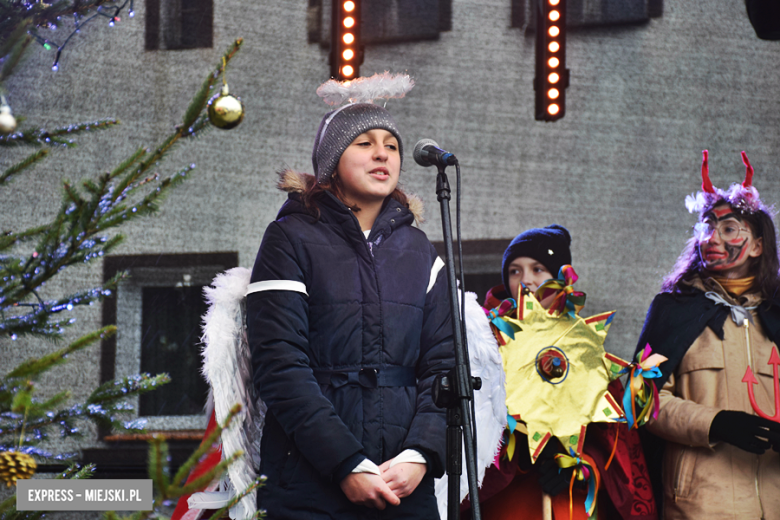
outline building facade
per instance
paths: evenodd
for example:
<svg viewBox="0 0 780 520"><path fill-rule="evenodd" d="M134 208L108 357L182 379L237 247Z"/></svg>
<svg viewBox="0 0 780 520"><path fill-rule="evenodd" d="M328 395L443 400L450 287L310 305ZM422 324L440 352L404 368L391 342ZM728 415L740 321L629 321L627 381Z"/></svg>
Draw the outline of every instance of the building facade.
<svg viewBox="0 0 780 520"><path fill-rule="evenodd" d="M410 153L418 139L431 138L458 156L462 171L462 227L467 288L480 292L500 281L501 254L511 238L527 228L559 223L571 230L573 263L580 277L576 287L589 295L583 315L617 309L605 348L626 358L633 352L649 303L689 237L695 218L684 209L684 196L698 189L701 149L709 149L712 181L721 188L743 179L740 150L746 150L756 171L755 184L765 201L780 200L780 66L780 44L757 39L741 2L663 0L570 0L567 60L570 76L565 117L553 124L534 121L534 33L530 0L364 0L363 12L369 32L360 73L407 72L417 84L407 98L387 102L406 142L402 186L425 200L427 220L420 226L434 242L442 239L435 189L435 171L415 165ZM59 202L60 181L98 174L111 168L141 145L153 145L175 125L201 81L234 39L244 37L244 46L226 75L232 93L243 99L247 117L233 131L210 130L198 140L179 146L159 168L161 174L191 163L198 165L191 178L168 198L158 215L122 229L128 239L112 259L64 274L47 289L53 293L98 284L111 269L128 269L132 275L112 302L77 312L74 336L112 322L120 327L115 343L83 352L41 386L51 389L70 388L81 398L105 378L171 366L184 348L197 362L197 319L178 332L177 339L147 333L156 321L184 322L159 316L165 306L197 316L200 287L217 271L236 266L251 267L265 229L286 197L275 186L277 169L311 170L312 139L327 107L314 92L328 77L329 0L301 2L201 0L183 8L181 2L136 1L136 14L113 27L97 24L85 29L63 55L58 72L51 72L52 53L37 48L9 82L9 103L34 126L49 126L110 117L121 119L121 127L78 139L79 148L61 152L0 192L0 227L16 229L44 223ZM193 366L182 363L170 387L180 387L159 402L138 403L152 428L181 433L179 438L191 443L205 423L199 408L203 390ZM96 460L111 463L106 453L135 446L136 440L93 431L81 446ZM0 353L9 366L52 347L33 340L0 338ZM163 353L154 360L144 358L144 348ZM0 164L10 164L17 152L10 151Z"/></svg>

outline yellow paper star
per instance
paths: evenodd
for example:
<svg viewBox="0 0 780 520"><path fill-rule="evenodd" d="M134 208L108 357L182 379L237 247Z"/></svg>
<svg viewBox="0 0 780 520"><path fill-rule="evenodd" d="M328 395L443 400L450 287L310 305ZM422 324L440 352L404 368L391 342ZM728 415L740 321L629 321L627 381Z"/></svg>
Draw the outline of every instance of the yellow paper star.
<svg viewBox="0 0 780 520"><path fill-rule="evenodd" d="M515 333L514 340L504 335L505 345L500 348L506 377L507 413L526 423L531 458L534 462L552 436L558 437L568 454L570 447L577 455L581 454L587 425L591 422L611 422L624 415L620 405L607 390L608 385L625 362L605 352L603 345L615 311L608 312L587 318L573 317L568 313L550 315L528 290L519 295L517 312L502 319L522 329Z"/></svg>

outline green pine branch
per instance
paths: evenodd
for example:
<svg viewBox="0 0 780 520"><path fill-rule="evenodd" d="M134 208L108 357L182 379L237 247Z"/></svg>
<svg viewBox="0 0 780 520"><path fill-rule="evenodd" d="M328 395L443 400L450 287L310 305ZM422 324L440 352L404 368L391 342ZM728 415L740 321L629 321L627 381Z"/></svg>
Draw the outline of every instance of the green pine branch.
<svg viewBox="0 0 780 520"><path fill-rule="evenodd" d="M167 194L185 180L195 165L191 165L170 176L162 178L152 170L182 138L192 137L209 125L204 113L208 98L216 92L217 82L242 44L240 38L229 48L214 71L208 75L185 113L182 123L151 152L141 147L119 164L112 172L84 181L79 185L67 181L63 183L63 197L59 212L48 225L19 233L7 232L0 238L0 251L7 250L34 237L39 239L33 253L25 257L10 255L0 256L0 279L8 282L0 285L0 332L16 337L23 335L35 335L57 338L72 321L67 319L56 320L53 316L75 306L93 303L112 293L116 283L107 284L99 289L77 293L65 299L45 301L38 295L38 290L65 268L84 264L111 252L123 241L123 235L106 236L106 232L157 211Z"/></svg>
<svg viewBox="0 0 780 520"><path fill-rule="evenodd" d="M84 336L62 349L39 358L28 359L0 379L0 410L8 411L0 416L0 441L7 446L14 445L16 438L24 434L23 445L34 446L48 439L50 427L60 427L60 436L79 436L81 431L75 426L78 420L89 420L101 426L110 427L120 431L135 431L138 427L132 422L126 423L121 420L133 410L126 402L128 397L151 391L170 380L167 374L150 375L140 374L105 383L93 391L85 403L62 408L70 396L69 392L60 392L45 400L34 398L35 381L53 367L64 363L69 355L84 349L98 340L104 339L115 333L115 326L108 326Z"/></svg>
<svg viewBox="0 0 780 520"><path fill-rule="evenodd" d="M16 29L14 35L17 39L10 48L10 52L5 56L5 60L1 69L0 70L0 84L11 75L13 70L21 60L23 55L27 49L33 38L28 34L19 34ZM17 29L26 29L25 25L24 23Z"/></svg>
<svg viewBox="0 0 780 520"><path fill-rule="evenodd" d="M151 518L162 518L157 511L164 502L176 499L204 489L208 484L222 477L230 465L244 455L241 451L235 453L189 483L184 483L186 477L219 438L223 430L229 427L241 409L241 405L234 405L223 424L217 426L202 442L198 450L191 454L171 480L168 465L168 445L162 436L156 436L149 441L148 464L148 477L153 480L153 487L155 494L152 511L140 511L128 516L120 517L116 512L107 512L103 518L107 520L145 520ZM214 520L245 497L264 484L265 477L260 477L239 493L222 509L213 518ZM263 518L262 511L258 511L252 518Z"/></svg>
<svg viewBox="0 0 780 520"><path fill-rule="evenodd" d="M164 496L165 496L170 484L169 465L168 466L169 452L168 446L164 439L160 434L155 434L150 443L147 462L148 466L148 476L153 480L153 489L155 489Z"/></svg>
<svg viewBox="0 0 780 520"><path fill-rule="evenodd" d="M45 225L31 228L15 233L7 231L0 232L0 252L7 251L16 245L31 241L40 236L47 231L47 227Z"/></svg>
<svg viewBox="0 0 780 520"><path fill-rule="evenodd" d="M72 147L76 145L71 138L82 133L103 130L107 129L121 123L118 120L108 119L91 122L84 122L48 130L40 128L33 128L19 132L15 132L4 136L0 136L0 146L19 146L23 145L44 146L57 146Z"/></svg>
<svg viewBox="0 0 780 520"><path fill-rule="evenodd" d="M21 161L5 170L0 176L0 186L8 182L14 175L30 168L35 164L43 159L48 155L49 151L48 149L41 149L32 154Z"/></svg>
<svg viewBox="0 0 780 520"><path fill-rule="evenodd" d="M256 478L254 482L248 486L245 490L238 494L224 507L218 510L211 516L209 520L218 520L224 516L226 512L240 502L241 499L250 494L265 483L267 477L261 476ZM258 509L251 519L253 520L265 517L263 510Z"/></svg>
<svg viewBox="0 0 780 520"><path fill-rule="evenodd" d="M11 76L18 65L33 38L32 34L40 27L48 27L52 25L60 25L62 18L72 19L76 16L84 16L90 13L102 5L113 4L113 0L64 0L54 1L50 4L43 2L36 2L30 6L8 0L0 0L0 61L4 64L0 72L0 92L4 80Z"/></svg>
<svg viewBox="0 0 780 520"><path fill-rule="evenodd" d="M124 239L116 230L126 223L154 213L168 193L189 177L194 165L188 166L170 175L162 175L156 170L169 151L184 139L195 137L210 126L204 111L207 101L217 92L218 82L230 60L240 48L242 40L237 40L202 84L178 125L157 147L140 147L108 173L90 177L77 182L64 181L58 212L48 223L23 230L0 232L0 334L15 338L23 334L58 340L73 321L66 313L77 306L94 303L112 295L127 273L120 273L100 287L76 290L68 295L52 298L45 295L45 285L65 269L94 262L114 250ZM86 421L118 431L139 431L138 421L122 422L133 410L127 398L152 390L169 381L168 374L140 374L101 384L84 402L72 403L69 392L60 392L43 399L36 396L36 383L55 367L64 363L74 354L115 332L112 326L85 335L63 348L8 369L0 379L0 450L21 449L41 460L64 460L69 454L50 454L37 447L56 432L61 436L78 437L81 433L80 424ZM0 187L10 187L9 180L46 160L48 148L56 144L71 145L71 136L87 131L112 127L116 122L108 120L99 124L82 124L51 130L25 130L0 139L0 145L31 145L43 148L0 173ZM162 488L156 508L165 500L181 496L221 475L230 463L242 454L235 454L194 482L183 484L186 475L212 444L201 447L171 481L167 468L167 444L158 442L150 447L150 475ZM0 50L7 49L0 59L5 60L19 42L10 44L4 35L14 34L3 15L9 0L0 0ZM1 518L40 518L41 512L17 512L13 502L3 501L0 505ZM43 15L68 6L70 2L62 0L48 7L41 3L33 9L31 26ZM88 478L94 469L90 467L78 469L73 466L57 478ZM94 7L104 2L83 2Z"/></svg>
<svg viewBox="0 0 780 520"><path fill-rule="evenodd" d="M27 32L32 22L32 18L21 16L17 16L14 20L14 16L7 11L7 0L3 0L0 4L0 15L4 15L0 22L0 34L4 35L0 37L0 57L4 57L10 53L14 46L18 45L21 40L28 36Z"/></svg>
<svg viewBox="0 0 780 520"><path fill-rule="evenodd" d="M198 448L184 464L178 470L172 481L174 485L178 486L183 485L185 480L197 462L210 450L214 443L218 441L224 428L229 428L231 423L242 408L240 404L236 404L231 409L223 425L217 425L208 436L203 439Z"/></svg>
<svg viewBox="0 0 780 520"><path fill-rule="evenodd" d="M88 479L93 477L96 466L91 463L83 466L73 463L63 472L54 477L57 479Z"/></svg>
<svg viewBox="0 0 780 520"><path fill-rule="evenodd" d="M15 512L16 494L13 494L1 502L0 503L0 518L10 518L11 509Z"/></svg>
<svg viewBox="0 0 780 520"><path fill-rule="evenodd" d="M146 375L147 383L132 388L132 390L99 403L77 404L57 410L47 409L31 395L35 388L14 388L16 395L22 394L22 398L14 399L18 405L14 413L6 412L0 418L0 448L18 444L18 437L23 434L22 445L26 447L36 446L49 438L53 428L58 428L59 437L80 437L82 432L77 425L79 421L87 420L104 427L108 427L120 432L137 432L143 430L142 425L135 421L123 422L122 417L130 414L134 409L125 401L130 397L153 389L169 381L169 377L164 373L153 377ZM47 455L43 452L35 452L40 458L57 460L58 456ZM65 401L58 395L56 401ZM25 408L25 402L30 403Z"/></svg>
<svg viewBox="0 0 780 520"><path fill-rule="evenodd" d="M164 384L170 383L170 377L166 374L159 374L152 376L146 373L142 373L132 376L128 376L112 381L106 382L93 391L91 395L87 398L86 403L91 404L100 405L124 398L127 394L139 394L151 391Z"/></svg>
<svg viewBox="0 0 780 520"><path fill-rule="evenodd" d="M0 381L0 385L5 386L9 379L28 378L36 378L46 371L53 367L64 363L68 355L83 349L89 346L98 340L102 340L114 335L116 332L116 326L110 325L89 333L76 340L66 347L57 351L48 354L40 358L30 358L6 374Z"/></svg>
<svg viewBox="0 0 780 520"><path fill-rule="evenodd" d="M55 342L60 340L66 327L70 326L76 321L72 317L54 318L60 313L73 310L76 305L88 305L101 300L108 295L112 294L119 282L127 276L125 272L121 272L98 288L84 290L52 300L43 301L35 290L24 284L22 276L11 275L6 292L8 305L0 305L0 330L5 330L14 337L23 335L43 337ZM18 303L20 293L23 297L31 292L38 300L34 303ZM22 271L18 264L15 270ZM110 251L113 247L105 248Z"/></svg>
<svg viewBox="0 0 780 520"><path fill-rule="evenodd" d="M30 520L44 517L44 512L35 511L31 512L20 512L16 510L16 495L15 493L0 503L0 519L5 520ZM64 472L57 475L54 479L87 479L93 476L95 468L94 464L88 464L82 467L76 464L71 464Z"/></svg>
<svg viewBox="0 0 780 520"><path fill-rule="evenodd" d="M206 453L210 450L225 428L228 428L241 409L241 405L235 405L224 422L216 427L201 444L200 448L187 459L174 478L170 478L168 462L169 454L168 446L163 436L155 436L149 441L148 462L148 477L153 480L153 487L155 494L152 511L138 511L129 516L120 517L116 512L110 511L104 514L104 519L125 520L145 520L151 518L160 518L159 509L163 503L203 489L211 482L222 477L230 465L245 454L239 451L227 458L193 481L185 484L184 479ZM223 508L210 518L216 520L243 498L253 492L265 482L265 477L259 477L239 493ZM0 518L12 518L16 520L32 517L18 515L25 514L38 514L38 512L16 512L15 507L15 494L0 504ZM89 465L82 467L73 464L56 478L61 479L90 478L94 471L94 465ZM255 519L264 517L262 510L258 512L251 518Z"/></svg>

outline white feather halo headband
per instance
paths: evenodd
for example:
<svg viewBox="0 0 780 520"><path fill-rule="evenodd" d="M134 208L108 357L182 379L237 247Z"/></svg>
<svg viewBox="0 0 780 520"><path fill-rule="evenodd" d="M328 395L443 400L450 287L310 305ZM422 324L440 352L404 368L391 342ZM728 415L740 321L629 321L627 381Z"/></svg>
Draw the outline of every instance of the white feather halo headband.
<svg viewBox="0 0 780 520"><path fill-rule="evenodd" d="M406 74L394 74L386 71L369 77L362 77L351 80L340 82L332 79L320 85L316 92L328 105L334 106L339 105L347 101L351 103L370 103L377 99L403 98L414 86L414 80Z"/></svg>

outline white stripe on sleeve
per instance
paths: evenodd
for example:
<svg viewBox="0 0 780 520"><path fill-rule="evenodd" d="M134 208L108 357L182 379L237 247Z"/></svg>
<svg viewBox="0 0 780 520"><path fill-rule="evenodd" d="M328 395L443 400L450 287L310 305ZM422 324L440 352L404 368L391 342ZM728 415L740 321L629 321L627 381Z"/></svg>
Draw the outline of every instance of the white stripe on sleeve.
<svg viewBox="0 0 780 520"><path fill-rule="evenodd" d="M430 292L434 286L439 272L445 265L441 258L437 257L431 270L429 282L426 292L426 294Z"/></svg>
<svg viewBox="0 0 780 520"><path fill-rule="evenodd" d="M305 284L296 281L286 280L269 280L265 281L255 282L248 285L246 294L272 290L291 291L303 293L304 295L308 296Z"/></svg>

